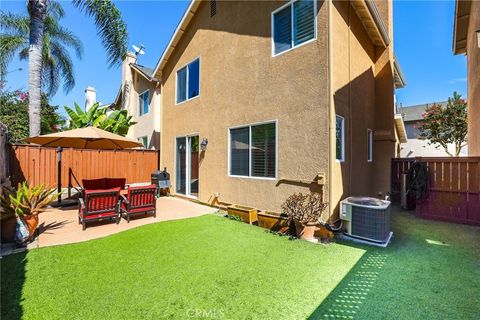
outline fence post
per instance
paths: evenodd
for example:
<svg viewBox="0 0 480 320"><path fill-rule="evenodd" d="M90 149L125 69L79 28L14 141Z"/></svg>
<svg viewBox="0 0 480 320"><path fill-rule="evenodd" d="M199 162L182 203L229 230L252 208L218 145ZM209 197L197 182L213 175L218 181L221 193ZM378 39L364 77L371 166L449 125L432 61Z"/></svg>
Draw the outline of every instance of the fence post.
<svg viewBox="0 0 480 320"><path fill-rule="evenodd" d="M63 148L61 147L59 147L56 149L57 153L57 180L58 178L57 185L57 190L59 194L57 200L58 204L61 204L61 200L62 182L61 166L62 162L62 154Z"/></svg>

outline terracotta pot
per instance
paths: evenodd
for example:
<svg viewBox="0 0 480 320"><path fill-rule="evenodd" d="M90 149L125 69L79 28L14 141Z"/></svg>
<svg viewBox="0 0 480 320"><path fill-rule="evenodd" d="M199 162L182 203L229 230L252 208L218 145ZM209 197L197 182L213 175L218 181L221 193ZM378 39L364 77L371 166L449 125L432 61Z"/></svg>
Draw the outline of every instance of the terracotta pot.
<svg viewBox="0 0 480 320"><path fill-rule="evenodd" d="M306 225L298 221L295 221L296 232L298 237L305 240L310 240L314 239L314 235L316 227L316 223L310 223L306 224Z"/></svg>
<svg viewBox="0 0 480 320"><path fill-rule="evenodd" d="M1 238L2 242L13 242L15 237L16 225L17 220L15 216L11 217L1 221Z"/></svg>
<svg viewBox="0 0 480 320"><path fill-rule="evenodd" d="M22 219L25 223L29 231L29 237L31 238L33 236L36 229L38 225L39 219L38 220L38 215L30 215L28 216L23 216Z"/></svg>

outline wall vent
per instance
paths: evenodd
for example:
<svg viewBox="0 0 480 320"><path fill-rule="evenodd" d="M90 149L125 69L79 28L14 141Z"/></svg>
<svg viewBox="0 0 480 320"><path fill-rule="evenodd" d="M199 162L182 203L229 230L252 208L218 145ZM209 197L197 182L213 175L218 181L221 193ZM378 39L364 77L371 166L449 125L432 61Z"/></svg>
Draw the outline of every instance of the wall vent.
<svg viewBox="0 0 480 320"><path fill-rule="evenodd" d="M217 7L216 6L216 0L210 0L210 17L211 17L215 16Z"/></svg>

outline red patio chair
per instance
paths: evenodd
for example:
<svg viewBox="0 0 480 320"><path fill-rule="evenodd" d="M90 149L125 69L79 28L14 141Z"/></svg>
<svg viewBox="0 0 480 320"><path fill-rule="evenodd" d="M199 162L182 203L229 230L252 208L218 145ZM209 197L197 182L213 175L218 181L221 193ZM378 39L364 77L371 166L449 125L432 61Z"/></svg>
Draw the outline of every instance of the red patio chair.
<svg viewBox="0 0 480 320"><path fill-rule="evenodd" d="M128 188L128 192L126 196L121 195L122 199L121 209L121 215L129 222L132 215L140 214L153 213L153 217L156 218L156 185L153 184L148 186L130 187Z"/></svg>
<svg viewBox="0 0 480 320"><path fill-rule="evenodd" d="M82 230L86 230L86 222L94 221L98 221L110 219L118 224L120 220L119 202L120 196L120 188L112 188L114 189L94 190L85 190L84 194L84 198L80 198L79 215L79 223L82 224Z"/></svg>

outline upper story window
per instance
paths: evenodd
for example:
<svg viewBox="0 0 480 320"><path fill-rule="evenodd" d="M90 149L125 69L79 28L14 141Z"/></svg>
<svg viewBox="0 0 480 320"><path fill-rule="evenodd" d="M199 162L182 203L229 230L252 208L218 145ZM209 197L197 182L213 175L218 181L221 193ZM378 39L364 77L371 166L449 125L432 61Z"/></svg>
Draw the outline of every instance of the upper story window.
<svg viewBox="0 0 480 320"><path fill-rule="evenodd" d="M367 129L367 151L368 155L367 156L367 160L368 162L372 162L373 160L373 132L371 129Z"/></svg>
<svg viewBox="0 0 480 320"><path fill-rule="evenodd" d="M315 38L316 36L316 25L315 21L316 13L316 0L295 0L283 6L272 13L272 26L273 30L272 34L273 38L273 55L275 55L291 49L303 44Z"/></svg>
<svg viewBox="0 0 480 320"><path fill-rule="evenodd" d="M276 146L276 122L253 125L239 128L233 128L229 130L230 134L229 141L230 145L229 158L229 175L236 176L270 178L276 178L276 159L277 155Z"/></svg>
<svg viewBox="0 0 480 320"><path fill-rule="evenodd" d="M199 70L200 66L199 58L196 59L184 67L177 71L176 96L176 102L177 104L191 99L197 97L199 94Z"/></svg>
<svg viewBox="0 0 480 320"><path fill-rule="evenodd" d="M344 118L338 115L336 115L336 135L335 139L336 143L336 159L342 163L345 159L345 135L344 130L345 132Z"/></svg>
<svg viewBox="0 0 480 320"><path fill-rule="evenodd" d="M139 115L141 116L148 113L149 111L149 91L147 90L145 91L139 95Z"/></svg>

